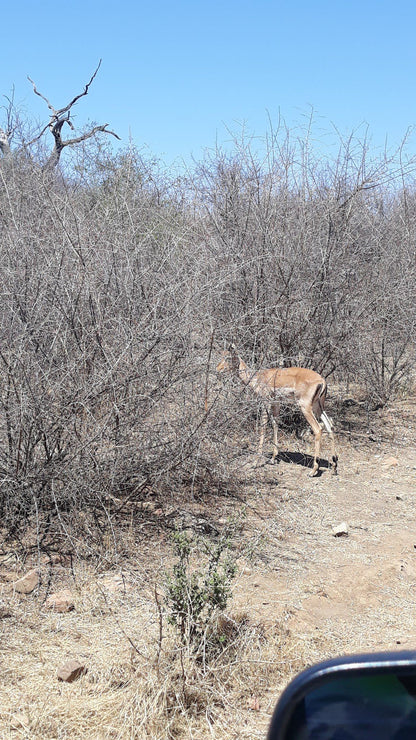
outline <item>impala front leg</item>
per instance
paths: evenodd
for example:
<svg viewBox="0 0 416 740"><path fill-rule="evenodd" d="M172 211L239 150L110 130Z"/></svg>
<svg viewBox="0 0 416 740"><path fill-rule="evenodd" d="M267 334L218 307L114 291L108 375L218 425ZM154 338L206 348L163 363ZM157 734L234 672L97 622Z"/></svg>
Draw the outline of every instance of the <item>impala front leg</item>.
<svg viewBox="0 0 416 740"><path fill-rule="evenodd" d="M260 422L260 434L258 448L257 453L257 457L256 466L261 464L261 462L263 455L263 449L268 417L268 413L266 408L262 407L261 411Z"/></svg>
<svg viewBox="0 0 416 740"><path fill-rule="evenodd" d="M260 423L260 435L258 449L258 455L261 456L263 452L263 449L266 429L267 427L268 413L266 408L262 408L261 412Z"/></svg>
<svg viewBox="0 0 416 740"><path fill-rule="evenodd" d="M319 426L319 430L314 431L315 444L314 457L313 467L310 476L313 477L317 476L319 474L320 452L321 441L322 431Z"/></svg>
<svg viewBox="0 0 416 740"><path fill-rule="evenodd" d="M279 414L280 409L278 404L273 404L271 407L271 420L273 428L273 449L271 463L274 464L279 453L278 444L278 425L277 421Z"/></svg>

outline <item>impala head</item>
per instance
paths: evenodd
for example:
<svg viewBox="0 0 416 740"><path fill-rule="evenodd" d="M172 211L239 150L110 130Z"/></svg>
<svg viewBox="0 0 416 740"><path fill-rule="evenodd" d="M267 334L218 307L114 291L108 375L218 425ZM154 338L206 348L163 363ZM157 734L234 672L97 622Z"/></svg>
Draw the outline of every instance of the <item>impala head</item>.
<svg viewBox="0 0 416 740"><path fill-rule="evenodd" d="M233 344L231 344L228 350L227 350L222 353L220 361L216 368L216 372L238 371L240 364L240 359Z"/></svg>

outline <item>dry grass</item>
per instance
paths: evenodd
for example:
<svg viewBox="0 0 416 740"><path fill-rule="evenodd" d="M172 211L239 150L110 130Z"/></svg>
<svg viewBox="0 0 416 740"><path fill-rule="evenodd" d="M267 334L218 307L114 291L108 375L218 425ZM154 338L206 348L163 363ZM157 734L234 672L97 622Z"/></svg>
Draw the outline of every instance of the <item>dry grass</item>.
<svg viewBox="0 0 416 740"><path fill-rule="evenodd" d="M4 594L8 616L1 620L2 690L0 713L2 739L11 737L44 738L79 738L262 737L275 695L268 690L303 663L291 646L291 637L282 624L275 624L273 631L241 614L222 621L221 630L229 636L227 646L218 656L198 660L185 648L181 648L173 632L164 627L161 642L158 610L145 585L128 573L124 574L124 590L112 573L100 578L84 566L75 567L76 583L71 586L76 598L76 611L61 615L48 612L43 608L41 597ZM59 683L55 675L59 666L73 656L88 666L88 673L73 684Z"/></svg>

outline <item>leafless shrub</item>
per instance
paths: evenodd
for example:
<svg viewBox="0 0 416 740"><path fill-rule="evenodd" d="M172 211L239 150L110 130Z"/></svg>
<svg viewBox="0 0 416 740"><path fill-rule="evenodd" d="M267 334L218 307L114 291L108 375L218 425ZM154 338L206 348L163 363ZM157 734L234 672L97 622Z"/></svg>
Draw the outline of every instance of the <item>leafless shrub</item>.
<svg viewBox="0 0 416 740"><path fill-rule="evenodd" d="M319 162L306 138L294 141L290 131L282 130L268 142L263 159L256 155L250 142L236 143L232 153L214 152L196 170L194 182L203 211L203 234L209 249L208 257L212 270L216 264L218 279L211 292L210 316L226 340L232 339L257 363L299 364L313 367L327 376L335 372L343 379L353 376L368 386L384 374L384 387L374 390L385 401L395 390L400 373L395 356L406 357L412 361L411 333L414 320L413 281L414 269L409 259L409 238L413 228L411 198L408 185L405 195L399 188L402 176L410 184L413 163L402 164L402 153L370 157L366 139L361 141L353 135L347 140L340 139L338 154L334 161ZM392 368L392 383L386 383L382 363L363 339L368 327L375 341L386 313L390 316L387 331L390 346L388 363ZM375 360L378 370L369 383L368 368Z"/></svg>
<svg viewBox="0 0 416 740"><path fill-rule="evenodd" d="M64 527L76 513L92 507L103 523L110 518L112 500L134 479L135 496L142 497L144 489L171 484L189 478L205 457L201 450L207 418L201 379L207 359L208 345L198 348L193 339L193 307L200 297L193 290L200 273L186 237L186 220L180 206L163 195L163 182L155 183L142 168L141 160L122 160L109 190L106 182L91 191L75 188L34 168L11 172L2 195L2 273L3 295L0 360L2 367L1 467L3 478L2 515L7 527L24 526L35 511L45 526L52 512Z"/></svg>

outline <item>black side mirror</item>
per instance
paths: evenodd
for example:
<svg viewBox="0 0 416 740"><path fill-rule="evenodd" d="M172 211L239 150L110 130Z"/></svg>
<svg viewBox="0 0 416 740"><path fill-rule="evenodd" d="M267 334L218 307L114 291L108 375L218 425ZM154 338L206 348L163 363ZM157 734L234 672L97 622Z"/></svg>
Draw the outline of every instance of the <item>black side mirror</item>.
<svg viewBox="0 0 416 740"><path fill-rule="evenodd" d="M350 656L317 664L298 675L284 691L275 709L268 734L268 740L416 740L416 651L392 653L381 653Z"/></svg>

